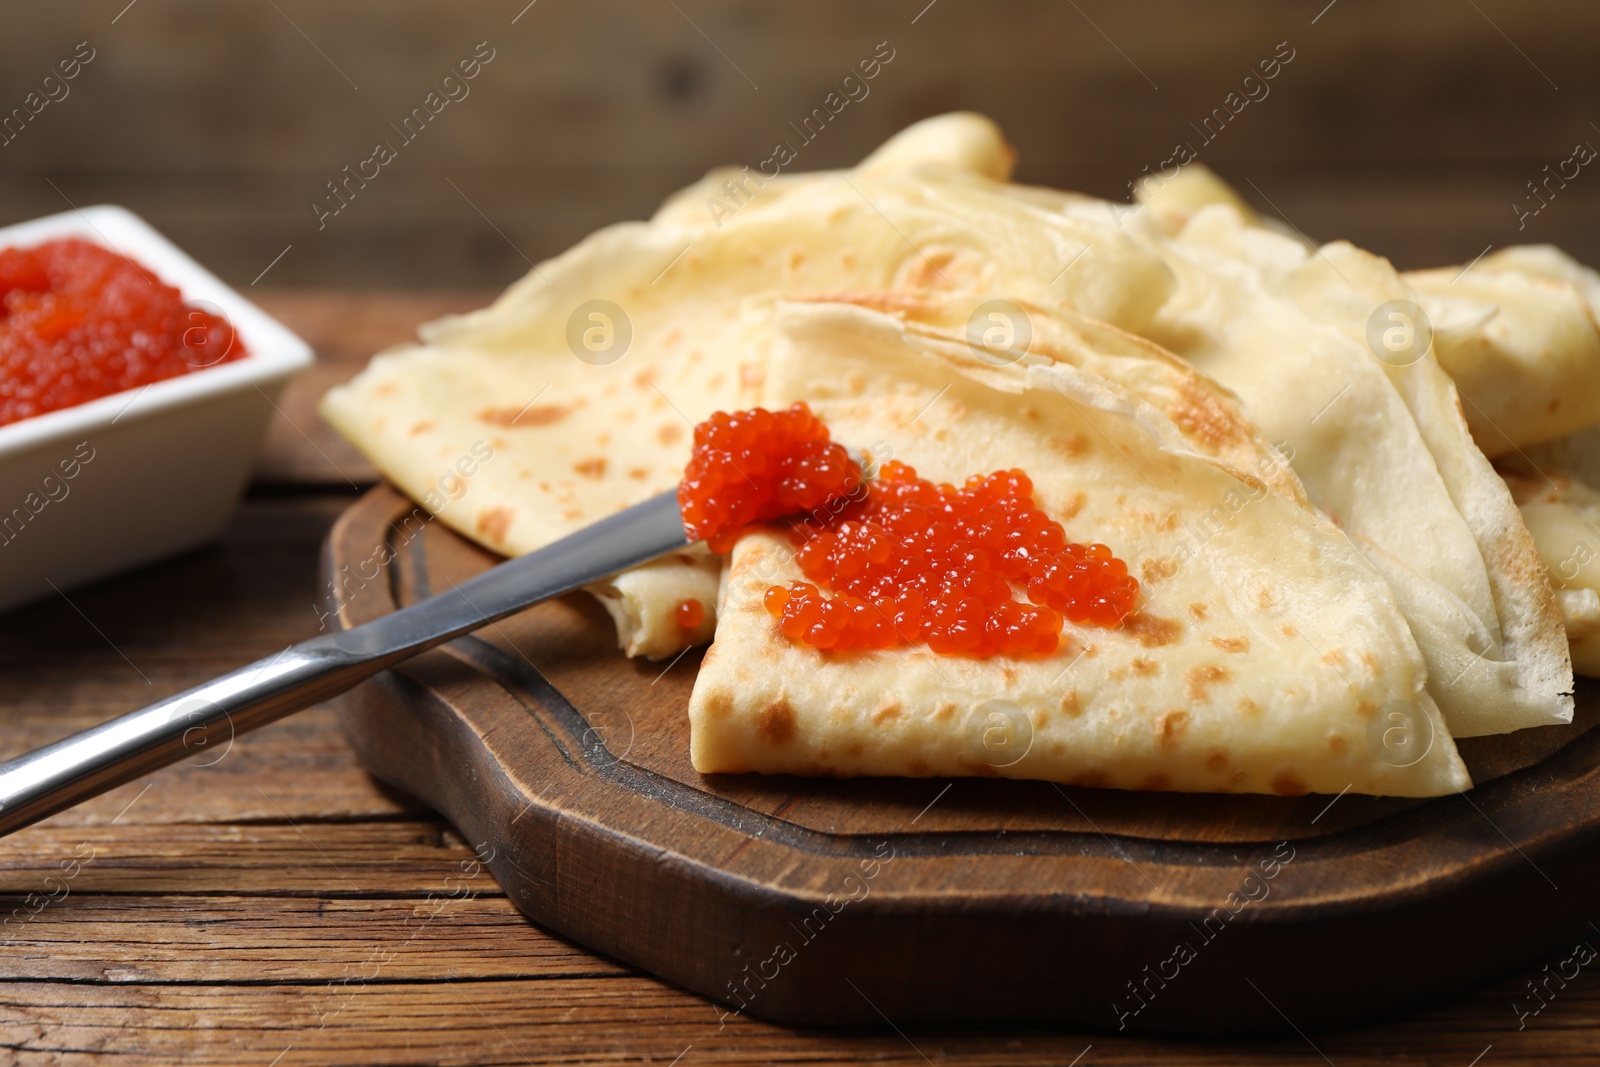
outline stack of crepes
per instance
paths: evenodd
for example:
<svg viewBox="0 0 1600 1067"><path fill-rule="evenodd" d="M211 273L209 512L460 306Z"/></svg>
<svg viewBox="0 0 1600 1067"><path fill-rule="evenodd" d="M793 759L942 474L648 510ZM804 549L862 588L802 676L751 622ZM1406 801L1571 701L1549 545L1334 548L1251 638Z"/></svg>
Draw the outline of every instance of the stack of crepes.
<svg viewBox="0 0 1600 1067"><path fill-rule="evenodd" d="M762 605L764 590L801 576L782 530L752 531L724 558L698 548L620 575L591 589L613 615L626 653L661 658L712 638L690 700L691 754L699 771L858 775L1000 775L1116 788L1430 796L1471 786L1452 739L1571 721L1573 669L1600 670L1600 491L1600 435L1582 432L1600 418L1600 277L1550 247L1507 248L1464 267L1407 273L1343 241L1317 247L1251 209L1201 166L1149 180L1133 205L1008 183L1015 155L988 119L957 113L915 124L850 171L764 177L748 168L717 171L668 200L651 221L613 225L538 268L483 311L426 325L419 344L387 352L325 400L323 413L397 484L466 536L504 554L524 553L675 485L689 456L692 427L715 411L806 402L841 440L945 482L1015 467L1030 473L1037 502L1076 541L1110 544L1141 581L1139 608L1114 630L1067 624L1054 655L965 659L914 646L836 654L786 640ZM439 473L487 443L493 454L441 504ZM689 597L712 608L698 627L681 626L674 608Z"/></svg>

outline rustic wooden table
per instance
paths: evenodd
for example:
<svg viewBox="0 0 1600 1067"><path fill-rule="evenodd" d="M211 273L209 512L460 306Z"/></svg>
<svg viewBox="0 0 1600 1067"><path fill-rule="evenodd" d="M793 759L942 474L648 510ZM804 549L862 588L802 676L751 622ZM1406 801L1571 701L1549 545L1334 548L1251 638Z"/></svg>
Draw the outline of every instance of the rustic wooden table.
<svg viewBox="0 0 1600 1067"><path fill-rule="evenodd" d="M0 930L0 1063L53 1063L384 1064L915 1062L977 1064L1557 1064L1600 1057L1600 984L1585 973L1567 981L1520 973L1423 1014L1366 1029L1236 1044L1131 1039L1101 1033L916 1031L804 1032L743 1017L721 1024L715 1005L544 932L521 917L484 873L468 893L450 892L472 850L432 813L379 787L356 765L331 712L318 707L0 841L0 915L20 916ZM315 345L323 362L293 387L269 436L250 495L220 543L195 553L0 617L0 756L14 755L315 634L317 548L332 521L376 474L315 418L314 399L383 345L408 338L420 320L482 304L488 294L343 296L279 293L260 301ZM1533 978L1546 990L1539 1014L1517 1015L1540 1004L1526 989Z"/></svg>

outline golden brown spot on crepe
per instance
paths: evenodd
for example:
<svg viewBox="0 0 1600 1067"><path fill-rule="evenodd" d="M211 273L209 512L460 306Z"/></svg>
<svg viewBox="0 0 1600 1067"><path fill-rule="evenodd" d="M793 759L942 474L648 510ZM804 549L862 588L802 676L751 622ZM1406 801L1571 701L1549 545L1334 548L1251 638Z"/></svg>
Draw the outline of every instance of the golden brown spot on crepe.
<svg viewBox="0 0 1600 1067"><path fill-rule="evenodd" d="M1380 661L1376 655L1369 651L1362 651L1361 656L1362 662L1371 670L1375 673L1380 669Z"/></svg>
<svg viewBox="0 0 1600 1067"><path fill-rule="evenodd" d="M1177 562L1169 556L1160 559L1148 558L1142 561L1140 565L1140 573L1145 584L1153 585L1171 577L1177 572Z"/></svg>
<svg viewBox="0 0 1600 1067"><path fill-rule="evenodd" d="M1122 629L1145 647L1150 648L1160 647L1174 642L1182 631L1182 625L1175 620L1138 611L1125 617L1122 623Z"/></svg>
<svg viewBox="0 0 1600 1067"><path fill-rule="evenodd" d="M574 463L574 470L582 476L593 479L600 479L605 473L607 462L604 457L593 457Z"/></svg>
<svg viewBox="0 0 1600 1067"><path fill-rule="evenodd" d="M1274 794L1282 796L1299 796L1308 793L1308 788L1303 778L1291 768L1285 768L1278 771L1272 778L1269 784Z"/></svg>
<svg viewBox="0 0 1600 1067"><path fill-rule="evenodd" d="M1048 442L1049 446L1071 459L1078 459L1089 451L1091 443L1086 435L1076 433L1066 435L1060 435L1050 438Z"/></svg>
<svg viewBox="0 0 1600 1067"><path fill-rule="evenodd" d="M1135 788L1140 790L1151 791L1164 791L1168 789L1170 782L1169 776L1160 772L1149 775Z"/></svg>
<svg viewBox="0 0 1600 1067"><path fill-rule="evenodd" d="M652 367L647 367L634 376L633 381L636 386L641 390L652 387L657 380L657 369Z"/></svg>
<svg viewBox="0 0 1600 1067"><path fill-rule="evenodd" d="M1258 588L1257 595L1258 603L1262 610L1271 610L1275 603L1275 599L1271 589L1264 584Z"/></svg>
<svg viewBox="0 0 1600 1067"><path fill-rule="evenodd" d="M658 392L651 400L650 405L650 409L654 411L659 411L665 409L668 403L664 395Z"/></svg>
<svg viewBox="0 0 1600 1067"><path fill-rule="evenodd" d="M1197 702L1207 699L1209 687L1232 679L1232 672L1218 664L1207 664L1191 668L1185 675L1187 696L1190 701Z"/></svg>
<svg viewBox="0 0 1600 1067"><path fill-rule="evenodd" d="M1214 773L1222 773L1227 769L1229 762L1227 754L1221 750L1217 750L1210 753L1206 758L1204 762L1205 767Z"/></svg>
<svg viewBox="0 0 1600 1067"><path fill-rule="evenodd" d="M898 703L890 702L875 710L871 715L872 720L875 725L880 725L899 716L902 709Z"/></svg>
<svg viewBox="0 0 1600 1067"><path fill-rule="evenodd" d="M935 250L930 253L914 253L905 260L897 272L894 282L895 289L950 289L952 284L949 276L943 269L951 265L952 256L949 251Z"/></svg>
<svg viewBox="0 0 1600 1067"><path fill-rule="evenodd" d="M941 720L947 720L953 716L958 710L955 704L946 703L938 706L934 712L934 718Z"/></svg>
<svg viewBox="0 0 1600 1067"><path fill-rule="evenodd" d="M1022 416L1029 421L1039 421L1042 417L1042 413L1035 408L1031 407L1024 407L1021 411Z"/></svg>
<svg viewBox="0 0 1600 1067"><path fill-rule="evenodd" d="M1362 700L1358 702L1356 710L1361 717L1370 719L1370 717L1378 711L1378 706L1375 702L1368 700Z"/></svg>
<svg viewBox="0 0 1600 1067"><path fill-rule="evenodd" d="M716 374L711 377L707 383L708 388L712 390L716 390L720 388L726 380L725 376L721 374Z"/></svg>
<svg viewBox="0 0 1600 1067"><path fill-rule="evenodd" d="M1070 520L1076 517L1087 503L1086 493L1080 491L1075 493L1071 496L1062 510L1060 516L1061 520Z"/></svg>
<svg viewBox="0 0 1600 1067"><path fill-rule="evenodd" d="M563 510L562 517L569 521L574 521L582 517L584 513L581 507L570 507Z"/></svg>
<svg viewBox="0 0 1600 1067"><path fill-rule="evenodd" d="M907 768L911 776L926 777L931 775L932 769L930 765L920 758L914 758L908 761Z"/></svg>
<svg viewBox="0 0 1600 1067"><path fill-rule="evenodd" d="M786 262L789 270L793 271L799 268L804 262L806 258L806 253L802 248L796 247L790 247L786 253Z"/></svg>
<svg viewBox="0 0 1600 1067"><path fill-rule="evenodd" d="M602 448L610 446L611 436L608 432L602 432L597 439L597 444Z"/></svg>
<svg viewBox="0 0 1600 1067"><path fill-rule="evenodd" d="M1334 649L1322 655L1321 662L1331 667L1337 667L1345 663L1346 657L1342 651L1338 649Z"/></svg>
<svg viewBox="0 0 1600 1067"><path fill-rule="evenodd" d="M631 478L638 480L642 480L647 478L650 471L646 468L633 468L628 473Z"/></svg>
<svg viewBox="0 0 1600 1067"><path fill-rule="evenodd" d="M786 745L795 737L796 725L794 711L787 703L780 699L767 706L757 716L757 731L760 737L769 744L779 748Z"/></svg>
<svg viewBox="0 0 1600 1067"><path fill-rule="evenodd" d="M1043 709L1038 709L1032 713L1032 719L1035 729L1043 729L1047 724L1049 720L1049 714L1047 710Z"/></svg>
<svg viewBox="0 0 1600 1067"><path fill-rule="evenodd" d="M1076 690L1070 690L1060 699L1060 710L1069 717L1075 717L1081 714L1080 696Z"/></svg>
<svg viewBox="0 0 1600 1067"><path fill-rule="evenodd" d="M1241 417L1235 414L1216 393L1197 378L1185 378L1179 389L1179 397L1167 407L1167 414L1187 436L1216 449L1248 439L1248 431Z"/></svg>
<svg viewBox="0 0 1600 1067"><path fill-rule="evenodd" d="M1013 685L1017 680L1018 675L1016 669L1010 666L1003 666L1002 671L1004 680L1007 685Z"/></svg>
<svg viewBox="0 0 1600 1067"><path fill-rule="evenodd" d="M393 383L385 383L376 387L374 391L375 395L382 396L386 396L393 395L397 390L397 386Z"/></svg>
<svg viewBox="0 0 1600 1067"><path fill-rule="evenodd" d="M1500 539L1493 553L1497 569L1512 583L1524 588L1538 588L1550 578L1527 527L1519 527L1515 534ZM1547 595L1543 602L1531 611L1535 623L1541 630L1552 629L1559 632L1563 629L1561 612L1553 596Z"/></svg>
<svg viewBox="0 0 1600 1067"><path fill-rule="evenodd" d="M426 420L418 422L411 427L409 433L413 436L423 434L437 427L437 423L431 420Z"/></svg>
<svg viewBox="0 0 1600 1067"><path fill-rule="evenodd" d="M1189 722L1189 716L1187 712L1180 710L1172 710L1162 715L1158 721L1156 731L1159 744L1163 747L1170 747L1176 744L1186 730Z"/></svg>
<svg viewBox="0 0 1600 1067"><path fill-rule="evenodd" d="M1199 602L1194 602L1189 605L1189 610L1196 620L1204 620L1207 616L1207 606Z"/></svg>
<svg viewBox="0 0 1600 1067"><path fill-rule="evenodd" d="M678 424L670 423L662 426L658 431L657 437L662 445L671 445L683 437L683 429Z"/></svg>
<svg viewBox="0 0 1600 1067"><path fill-rule="evenodd" d="M505 507L494 507L481 512L478 516L475 526L478 533L497 543L503 543L514 517L513 509Z"/></svg>
<svg viewBox="0 0 1600 1067"><path fill-rule="evenodd" d="M682 337L681 329L675 327L667 332L662 338L661 342L664 347L670 347L677 343Z"/></svg>
<svg viewBox="0 0 1600 1067"><path fill-rule="evenodd" d="M1249 698L1240 698L1237 704L1238 710L1243 713L1249 715L1258 715L1261 711L1259 704Z"/></svg>
<svg viewBox="0 0 1600 1067"><path fill-rule="evenodd" d="M1347 748L1347 743L1343 737L1336 735L1329 736L1328 745L1330 753L1337 755L1342 754Z"/></svg>
<svg viewBox="0 0 1600 1067"><path fill-rule="evenodd" d="M1140 656L1136 656L1130 661L1129 666L1134 673L1143 675L1157 673L1159 669L1158 663L1154 660Z"/></svg>
<svg viewBox="0 0 1600 1067"><path fill-rule="evenodd" d="M726 718L732 711L734 706L732 696L727 692L720 690L713 690L707 696L704 706L704 710L709 718ZM707 659L716 651L717 647L714 643L707 652Z"/></svg>
<svg viewBox="0 0 1600 1067"><path fill-rule="evenodd" d="M1221 650L1230 653L1243 653L1250 647L1248 638L1241 636L1239 637L1214 637L1209 639L1211 644Z"/></svg>
<svg viewBox="0 0 1600 1067"><path fill-rule="evenodd" d="M1286 624L1281 627L1281 631L1285 637L1290 637L1297 636L1298 631L1291 625Z"/></svg>
<svg viewBox="0 0 1600 1067"><path fill-rule="evenodd" d="M758 363L741 363L739 369L740 384L745 387L754 388L759 387L764 384L765 376L765 371L762 365Z"/></svg>
<svg viewBox="0 0 1600 1067"><path fill-rule="evenodd" d="M867 387L867 380L864 375L857 373L851 373L846 376L844 384L848 395L861 395Z"/></svg>
<svg viewBox="0 0 1600 1067"><path fill-rule="evenodd" d="M543 406L519 408L487 408L479 412L476 417L481 421L504 427L542 426L556 423L567 417L571 412L571 407L562 405L543 405Z"/></svg>

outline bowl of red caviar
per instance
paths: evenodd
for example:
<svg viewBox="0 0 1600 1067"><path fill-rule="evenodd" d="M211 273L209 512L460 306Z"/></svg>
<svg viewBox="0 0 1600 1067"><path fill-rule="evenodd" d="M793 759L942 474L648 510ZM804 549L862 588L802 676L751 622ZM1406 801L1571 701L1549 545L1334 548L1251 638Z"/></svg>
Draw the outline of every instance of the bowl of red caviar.
<svg viewBox="0 0 1600 1067"><path fill-rule="evenodd" d="M312 361L309 347L131 212L116 206L93 206L0 229L0 610L41 596L58 596L77 585L206 543L225 526L244 489L255 453L286 382Z"/></svg>

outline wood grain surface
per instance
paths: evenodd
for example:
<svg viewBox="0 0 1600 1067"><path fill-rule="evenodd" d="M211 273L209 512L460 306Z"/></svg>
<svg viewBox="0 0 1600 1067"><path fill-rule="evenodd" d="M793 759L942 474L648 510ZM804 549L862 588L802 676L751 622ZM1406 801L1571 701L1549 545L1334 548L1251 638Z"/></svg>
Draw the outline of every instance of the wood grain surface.
<svg viewBox="0 0 1600 1067"><path fill-rule="evenodd" d="M1527 188L1586 141L1600 146L1600 69L1593 61L1600 9L1568 0L1293 0L1147 0L1134 4L1097 0L851 0L766 4L735 0L615 0L611 2L368 0L243 3L20 0L0 8L0 115L15 107L83 40L97 58L0 153L0 224L107 200L131 206L232 283L313 287L502 286L600 226L650 214L665 196L718 164L760 164L780 138L796 141L798 169L847 166L912 120L959 107L991 113L1020 148L1019 179L1125 198L1128 183L1187 141L1253 203L1321 239L1347 237L1410 268L1467 262L1491 243L1556 240L1587 262L1600 261L1600 180L1587 167L1521 228L1512 204L1540 205ZM451 104L323 226L311 208L347 165L354 168L481 41L495 52L461 101ZM806 144L789 132L881 41L895 50L868 93ZM1208 140L1198 129L1241 88L1258 96ZM1242 84L1282 44L1294 59L1263 89Z"/></svg>
<svg viewBox="0 0 1600 1067"><path fill-rule="evenodd" d="M68 888L24 927L6 927L0 952L0 1063L400 1064L655 1063L1124 1064L1572 1064L1600 1057L1600 985L1591 966L1559 979L1568 950L1493 980L1449 1002L1380 1026L1244 1043L1148 1040L1068 1031L958 1031L892 1026L847 1032L792 1029L742 1017L721 1024L712 1003L581 949L523 920L485 875L459 887L473 850L427 812L376 785L360 769L328 711L314 710L238 740L215 766L176 766L0 842L0 915ZM326 530L356 496L344 482L258 488L218 545L0 618L0 755L8 756L314 634L317 552ZM293 294L261 300L326 353L350 351L338 313L298 319L297 311L329 299ZM399 341L432 303L409 296L344 297L351 319L388 322ZM310 433L315 424L308 406L285 407L285 415ZM81 858L76 877L60 881L74 855ZM300 461L265 457L285 470ZM286 448L307 447L294 432Z"/></svg>

